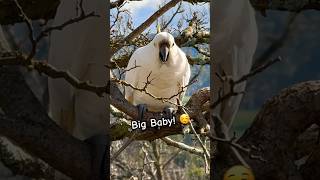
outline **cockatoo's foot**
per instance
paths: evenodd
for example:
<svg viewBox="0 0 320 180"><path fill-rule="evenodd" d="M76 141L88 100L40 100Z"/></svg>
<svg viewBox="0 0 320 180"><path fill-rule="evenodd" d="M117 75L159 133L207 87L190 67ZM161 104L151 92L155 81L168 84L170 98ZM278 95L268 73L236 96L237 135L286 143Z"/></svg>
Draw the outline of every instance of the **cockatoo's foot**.
<svg viewBox="0 0 320 180"><path fill-rule="evenodd" d="M142 121L144 117L144 113L147 112L147 105L145 104L139 104L137 105L138 111L138 119L136 120L141 121Z"/></svg>
<svg viewBox="0 0 320 180"><path fill-rule="evenodd" d="M108 170L108 166L109 162L107 162L107 157L109 150L109 144L110 138L107 136L109 135L95 135L85 140L85 142L89 144L90 145L93 158L92 161L93 165L92 170L92 176L94 176L94 179L107 179Z"/></svg>
<svg viewBox="0 0 320 180"><path fill-rule="evenodd" d="M163 111L164 117L166 119L172 119L174 115L175 111L175 109L171 107L165 107Z"/></svg>

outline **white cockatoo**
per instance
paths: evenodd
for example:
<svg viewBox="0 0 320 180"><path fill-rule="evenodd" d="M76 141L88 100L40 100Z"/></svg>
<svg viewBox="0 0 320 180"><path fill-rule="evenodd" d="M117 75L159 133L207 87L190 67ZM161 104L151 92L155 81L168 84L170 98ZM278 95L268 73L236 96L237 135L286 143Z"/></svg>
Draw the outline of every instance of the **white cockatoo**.
<svg viewBox="0 0 320 180"><path fill-rule="evenodd" d="M211 44L214 50L213 54L215 61L213 65L214 73L217 72L222 75L226 75L236 80L237 80L244 75L249 73L252 65L252 59L257 46L257 28L254 10L248 0L215 0L213 6L213 20L211 26L213 29L213 40ZM239 95L230 98L222 103L220 106L215 109L216 111L228 126L232 125L232 122L238 110L243 95ZM214 76L213 83L215 100L219 97L220 89L224 89L224 94L229 92L228 82L223 85L217 76ZM237 85L235 89L236 92L241 92L245 90L246 84L244 81L244 83Z"/></svg>
<svg viewBox="0 0 320 180"><path fill-rule="evenodd" d="M181 92L182 92L182 87L186 87L189 82L191 72L189 63L185 54L176 44L174 38L170 33L165 32L157 33L154 38L150 43L143 47L138 48L132 55L127 66L127 70L132 69L126 72L125 81L137 88L143 88L148 78L152 82L147 87L148 92L157 97L168 98ZM172 105L177 103L177 98L181 100L185 93L186 88L184 88L184 92L177 97L175 97L169 100L172 103L159 101L145 93L133 89L129 87L125 87L125 96L127 100L135 105L144 104L146 105L148 110L157 112L162 111L166 108L177 108Z"/></svg>
<svg viewBox="0 0 320 180"><path fill-rule="evenodd" d="M96 85L105 85L107 81L107 70L105 66L107 59L107 15L106 0L83 0L83 8L86 14L93 12L100 17L90 17L67 26L60 31L52 31L50 38L49 63L58 69L68 71L82 81L88 81ZM106 109L107 105L105 97L98 97L96 94L76 89L63 79L53 79L49 78L49 108L52 118L60 125L76 137L82 140L97 134L101 134L106 132L107 120L108 113ZM80 0L61 0L52 25L59 25L73 18L78 17L81 12L79 5Z"/></svg>

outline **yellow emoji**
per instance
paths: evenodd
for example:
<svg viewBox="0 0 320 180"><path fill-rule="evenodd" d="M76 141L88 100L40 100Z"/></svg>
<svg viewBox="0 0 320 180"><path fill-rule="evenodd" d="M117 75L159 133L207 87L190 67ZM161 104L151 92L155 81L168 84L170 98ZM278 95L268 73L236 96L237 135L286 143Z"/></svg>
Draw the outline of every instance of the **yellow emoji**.
<svg viewBox="0 0 320 180"><path fill-rule="evenodd" d="M255 179L253 174L251 170L249 168L239 165L235 166L234 166L227 170L224 176L223 180L253 180Z"/></svg>
<svg viewBox="0 0 320 180"><path fill-rule="evenodd" d="M190 118L188 114L182 114L180 117L180 122L185 125L189 123L190 123Z"/></svg>

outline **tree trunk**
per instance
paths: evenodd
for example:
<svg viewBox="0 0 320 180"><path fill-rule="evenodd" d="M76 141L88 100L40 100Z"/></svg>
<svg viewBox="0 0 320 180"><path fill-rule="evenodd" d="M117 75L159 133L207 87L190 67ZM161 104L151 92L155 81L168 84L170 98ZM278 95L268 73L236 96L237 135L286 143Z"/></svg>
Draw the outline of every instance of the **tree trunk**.
<svg viewBox="0 0 320 180"><path fill-rule="evenodd" d="M72 137L55 124L48 116L41 104L32 93L19 71L17 67L0 67L0 106L6 115L0 115L0 134L12 140L16 143L23 149L35 156L40 158L46 162L51 166L59 170L67 175L76 179L89 179L91 176L91 151L89 145Z"/></svg>

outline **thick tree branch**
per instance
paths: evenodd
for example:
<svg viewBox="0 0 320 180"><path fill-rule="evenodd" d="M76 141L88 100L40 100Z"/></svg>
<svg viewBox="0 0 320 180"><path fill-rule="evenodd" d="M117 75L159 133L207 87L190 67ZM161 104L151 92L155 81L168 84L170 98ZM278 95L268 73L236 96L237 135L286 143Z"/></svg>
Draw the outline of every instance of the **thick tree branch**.
<svg viewBox="0 0 320 180"><path fill-rule="evenodd" d="M175 147L191 153L194 154L198 155L199 156L203 156L204 151L198 148L187 145L184 143L179 142L175 141L168 137L165 137L161 139L167 144L167 145Z"/></svg>
<svg viewBox="0 0 320 180"><path fill-rule="evenodd" d="M54 172L53 168L52 168L38 159L35 159L27 157L21 156L15 157L14 154L9 149L8 145L1 140L3 139L0 139L0 161L7 167L11 170L13 174L18 175L24 175L22 176L32 177L36 179L40 179L53 180L54 178ZM5 116L0 114L0 119Z"/></svg>
<svg viewBox="0 0 320 180"><path fill-rule="evenodd" d="M253 146L261 150L260 155L268 162L266 163L249 158L251 157L243 156L250 166L252 167L257 179L265 180L270 179L289 179L293 177L301 180L301 175L294 165L293 146L299 136L308 128L313 124L320 124L320 81L308 81L290 87L281 91L280 94L268 100L256 117L252 125L237 142L244 147L249 148ZM236 163L235 159L231 158L228 159L224 158L224 160L218 158L216 161L217 172L224 172L226 168L228 168ZM222 175L218 173L216 175L219 180Z"/></svg>
<svg viewBox="0 0 320 180"><path fill-rule="evenodd" d="M176 120L176 124L170 127L163 127L159 130L155 128L146 127L147 129L143 131L135 130L136 134L135 134L134 139L139 140L152 140L163 137L176 134L182 134L183 126L178 122L178 118L184 112L179 111L175 114ZM123 95L115 84L111 83L110 92L112 94L110 97L111 104L121 111L135 119L138 117L138 109L134 106L124 99ZM115 133L111 140L118 140L124 137L131 137L134 133L129 131L128 130L129 124L125 122L121 122L111 125L111 128L115 130L111 134ZM162 113L150 112L145 112L143 121L150 121L151 118L157 119L161 119L163 117ZM199 105L191 102L187 104L185 108L190 109L188 112L191 118L196 120L198 112L191 108ZM210 99L209 94L210 92L206 90L204 91L200 90L192 95L200 96L208 97L207 101ZM199 95L199 93L202 94L203 95Z"/></svg>
<svg viewBox="0 0 320 180"><path fill-rule="evenodd" d="M18 70L17 67L0 67L0 82L1 86L0 91L0 106L5 113L5 115L0 115L0 134L14 141L22 148L28 152L40 158L56 169L75 179L88 179L92 175L90 171L91 167L91 153L89 145L82 142L74 138L63 130L50 119L40 103L33 94L27 85L23 77Z"/></svg>
<svg viewBox="0 0 320 180"><path fill-rule="evenodd" d="M118 43L111 51L112 56L115 52L116 52L128 42L133 40L133 39L139 35L148 27L157 19L174 6L182 0L172 0L166 4L153 14L144 22L127 36L121 41L123 42L118 42Z"/></svg>

